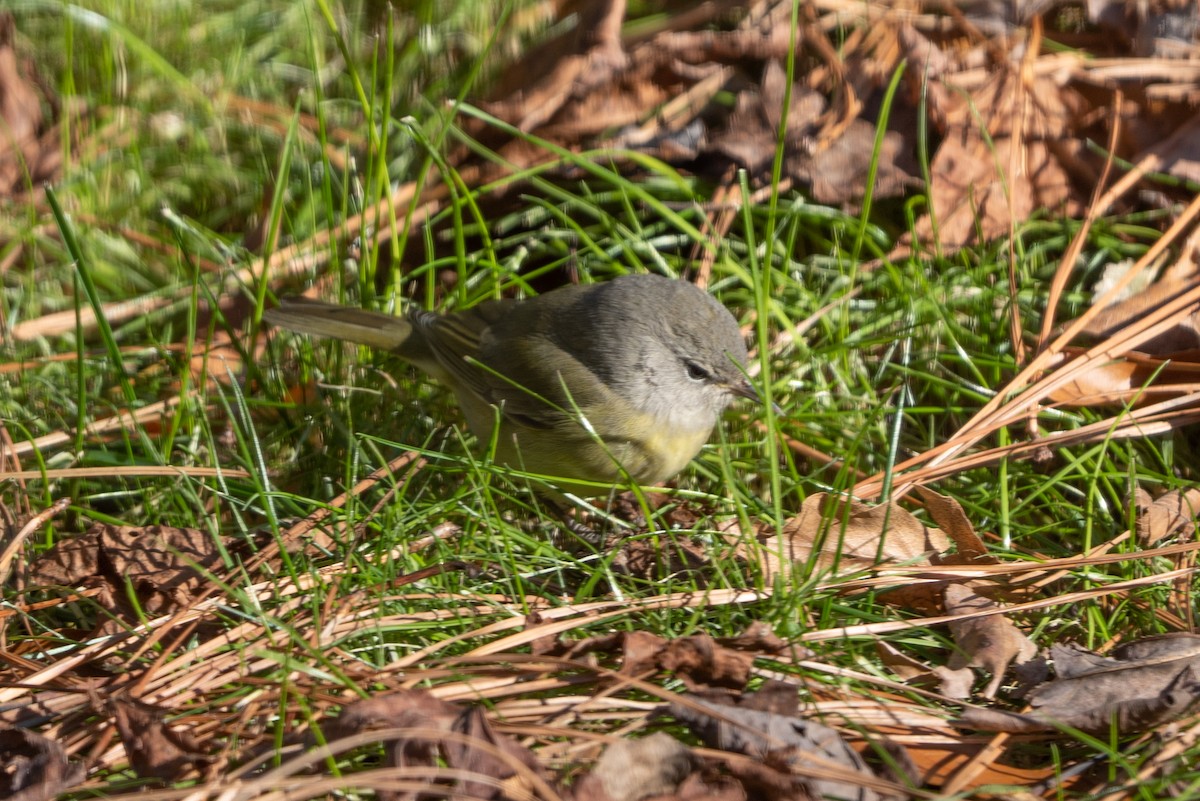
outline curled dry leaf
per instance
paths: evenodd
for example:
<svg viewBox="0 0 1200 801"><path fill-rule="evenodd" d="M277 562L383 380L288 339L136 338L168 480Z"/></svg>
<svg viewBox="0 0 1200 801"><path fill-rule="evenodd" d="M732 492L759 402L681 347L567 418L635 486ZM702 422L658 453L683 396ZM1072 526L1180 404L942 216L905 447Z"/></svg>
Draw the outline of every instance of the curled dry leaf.
<svg viewBox="0 0 1200 801"><path fill-rule="evenodd" d="M759 563L769 581L797 570L806 575L815 571L843 574L860 571L885 563L908 565L983 564L994 563L957 501L921 487L919 493L929 515L940 528L931 527L897 504L871 505L823 493L814 494L804 501L799 515L789 520L779 535L766 537L758 551ZM889 602L922 610L933 610L941 607L941 590L938 584L911 584L888 591L883 597Z"/></svg>
<svg viewBox="0 0 1200 801"><path fill-rule="evenodd" d="M406 690L382 695L349 704L324 730L326 740L331 741L358 733L386 729L414 729L412 735L389 736L386 741L384 762L387 767L435 767L441 762L463 774L478 776L480 780L461 779L453 786L459 795L475 799L538 798L526 777L543 775L540 766L533 754L511 738L495 732L480 708L460 706L440 700L422 690ZM405 801L418 797L412 793L382 790L377 794L382 801Z"/></svg>
<svg viewBox="0 0 1200 801"><path fill-rule="evenodd" d="M130 764L140 778L157 779L164 783L180 780L211 764L212 760L204 751L204 746L186 730L168 727L166 723L166 711L148 704L125 700L114 700L111 704L112 713Z"/></svg>
<svg viewBox="0 0 1200 801"><path fill-rule="evenodd" d="M155 614L165 614L189 605L205 582L204 572L220 566L220 555L210 534L201 530L163 526L134 527L96 524L80 537L60 542L32 563L29 574L30 584L72 586L86 584L99 587L101 598L111 599L104 604L119 615L128 614L128 620L137 620L137 616L124 599L127 581L137 593L140 611ZM110 626L121 626L111 622L102 626L102 632Z"/></svg>
<svg viewBox="0 0 1200 801"><path fill-rule="evenodd" d="M949 627L958 647L946 667L953 672L973 668L981 668L991 673L991 679L981 695L994 699L1010 663L1024 664L1037 655L1037 646L1005 616L997 614L949 622ZM998 607L993 601L977 594L965 584L949 584L945 590L945 607L948 615L968 614ZM948 673L943 684L943 693L951 697L962 697L962 676Z"/></svg>
<svg viewBox="0 0 1200 801"><path fill-rule="evenodd" d="M882 664L888 668L903 681L910 682L917 682L925 680L931 673L931 669L924 663L902 652L889 643L880 640L875 643L876 651Z"/></svg>
<svg viewBox="0 0 1200 801"><path fill-rule="evenodd" d="M715 687L740 690L748 682L756 655L776 654L788 646L773 635L769 638L752 629L740 638L730 638L719 641L706 634L692 635L669 640L643 631L635 631L589 638L565 647L563 653L570 658L576 658L583 654L621 650L623 658L621 673L636 675L663 670L674 672L690 690L700 690Z"/></svg>
<svg viewBox="0 0 1200 801"><path fill-rule="evenodd" d="M1066 727L1097 734L1106 734L1114 728L1123 735L1150 729L1182 716L1195 708L1200 699L1200 635L1175 634L1134 641L1115 650L1111 659L1068 645L1054 645L1051 650L1057 678L1036 688L1030 696L1032 711L1021 714L977 708L965 710L960 723L969 728L1015 732L1048 731Z"/></svg>
<svg viewBox="0 0 1200 801"><path fill-rule="evenodd" d="M877 801L883 797L868 785L878 780L856 751L849 746L834 729L815 721L690 698L687 704L677 703L670 705L671 714L701 736L709 747L744 754L762 763L762 775L738 777L751 789L755 784L768 783L775 792L789 784L786 779L804 777L803 785L793 787L793 793L804 785L814 798L835 798L856 801ZM854 782L855 774L862 778L862 782Z"/></svg>
<svg viewBox="0 0 1200 801"><path fill-rule="evenodd" d="M83 781L86 771L82 764L69 762L65 750L59 743L25 729L0 725L0 764L5 767L0 772L0 796L11 801L49 801Z"/></svg>
<svg viewBox="0 0 1200 801"><path fill-rule="evenodd" d="M873 152L877 124L863 119L853 119L837 137L821 137L820 129L828 107L824 96L801 81L792 86L786 119L783 172L812 188L812 197L820 203L838 204L853 201L865 184L872 163L863 155ZM780 59L767 61L758 90L747 88L738 95L737 104L724 129L713 133L711 148L756 177L767 173L775 157L787 88L786 73ZM877 189L883 196L894 196L917 184L909 148L899 132L890 129L884 135L875 177Z"/></svg>
<svg viewBox="0 0 1200 801"><path fill-rule="evenodd" d="M1011 226L1029 218L1036 209L1062 210L1068 215L1077 217L1081 207L1072 192L1070 171L1084 159L1083 143L1067 134L1076 126L1086 106L1078 93L1063 84L1061 76L1024 70L1015 62L996 63L988 80L965 93L954 84L956 75L930 81L938 87L929 92L930 111L945 128L945 137L930 166L931 213L917 222L914 239L917 243L937 242L942 249L956 249L1010 235ZM922 80L920 70L910 73L910 79Z"/></svg>
<svg viewBox="0 0 1200 801"><path fill-rule="evenodd" d="M938 691L947 698L954 699L965 699L971 696L975 681L974 672L968 667L952 668L948 666L934 666L930 674L938 680Z"/></svg>
<svg viewBox="0 0 1200 801"><path fill-rule="evenodd" d="M765 624L756 621L741 634L733 637L715 638L705 634L669 639L638 630L586 638L573 643L560 643L548 653L574 659L587 654L621 652L623 661L621 673L636 675L662 670L674 671L690 689L699 690L714 687L738 689L744 686L750 677L754 659L760 656L770 656L797 650L777 635Z"/></svg>
<svg viewBox="0 0 1200 801"><path fill-rule="evenodd" d="M1123 357L1097 365L1079 376L1055 388L1047 397L1058 404L1077 407L1140 407L1153 403L1194 393L1200 382L1200 351L1189 351L1164 358L1137 353L1127 353ZM1086 350L1073 345L1063 349L1062 358L1069 359L1082 355Z"/></svg>
<svg viewBox="0 0 1200 801"><path fill-rule="evenodd" d="M645 738L618 740L607 747L591 771L576 783L570 796L573 801L638 801L653 796L669 796L676 793L679 787L693 772L696 760L690 748L664 732L657 732Z"/></svg>
<svg viewBox="0 0 1200 801"><path fill-rule="evenodd" d="M685 540L675 541L670 548L662 548L658 542L629 538L619 543L620 550L613 559L613 570L623 574L656 582L663 574L686 575L699 586L704 586L710 573L705 570L709 563L710 556L701 544Z"/></svg>
<svg viewBox="0 0 1200 801"><path fill-rule="evenodd" d="M1139 543L1147 546L1152 545L1165 538L1178 533L1185 537L1191 535L1195 530L1195 520L1200 511L1200 488L1192 487L1183 490L1176 490L1165 494L1156 500L1151 501L1149 494L1139 488L1136 493L1138 516L1136 523L1136 531Z"/></svg>
<svg viewBox="0 0 1200 801"><path fill-rule="evenodd" d="M691 171L720 177L733 167L745 169L756 186L769 184L779 136L783 132L783 176L810 185L813 197L824 203L852 203L861 198L869 176L875 176L875 196L896 196L919 184L914 145L908 138L915 125L897 122L904 112L892 114L879 159L871 158L881 113L879 101L889 72L870 69L875 60L867 53L848 65L830 64L831 71L854 74L854 85L797 70L797 80L789 86L784 62L796 51L790 14L756 12L751 4L701 4L687 14L669 15L661 25L644 33L624 32L624 1L560 6L559 35L530 47L496 79L492 100L481 103L486 110L518 128L573 150L603 148L616 154L629 150L651 155ZM506 137L479 120L466 119L463 127L489 144L510 164L524 166L546 159L546 152L520 137ZM806 44L834 63L838 58L824 31L815 25L805 32ZM491 176L499 171L495 164L475 162L481 176ZM881 38L891 28L879 27Z"/></svg>
<svg viewBox="0 0 1200 801"><path fill-rule="evenodd" d="M863 570L882 562L892 562L904 564L927 563L929 555L946 549L950 543L941 532L928 526L897 504L870 505L825 493L817 493L805 499L798 515L787 522L779 535L768 537L761 545L761 564L770 582L777 576L785 576L798 567L804 572L827 571L846 573Z"/></svg>
<svg viewBox="0 0 1200 801"><path fill-rule="evenodd" d="M57 130L43 119L41 89L44 84L36 80L31 60L22 64L14 47L16 27L13 15L7 12L0 15L0 196L19 194L28 186L39 186L52 179L61 166L62 145ZM47 98L49 106L58 106L55 98Z"/></svg>
<svg viewBox="0 0 1200 801"><path fill-rule="evenodd" d="M918 486L913 489L922 501L928 514L955 546L955 553L950 555L934 554L931 558L934 564L995 564L998 560L988 555L986 546L976 533L961 505L954 499L943 495L923 486Z"/></svg>

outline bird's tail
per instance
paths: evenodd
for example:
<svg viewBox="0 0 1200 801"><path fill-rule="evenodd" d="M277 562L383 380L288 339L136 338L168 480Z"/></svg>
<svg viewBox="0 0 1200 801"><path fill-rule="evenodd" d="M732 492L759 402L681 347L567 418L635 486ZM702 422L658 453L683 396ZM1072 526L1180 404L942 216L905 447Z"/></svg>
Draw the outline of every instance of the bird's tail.
<svg viewBox="0 0 1200 801"><path fill-rule="evenodd" d="M282 305L264 312L264 319L271 324L296 332L335 338L386 350L396 351L402 355L412 347L413 327L407 319L377 312L297 298L289 298L282 301Z"/></svg>

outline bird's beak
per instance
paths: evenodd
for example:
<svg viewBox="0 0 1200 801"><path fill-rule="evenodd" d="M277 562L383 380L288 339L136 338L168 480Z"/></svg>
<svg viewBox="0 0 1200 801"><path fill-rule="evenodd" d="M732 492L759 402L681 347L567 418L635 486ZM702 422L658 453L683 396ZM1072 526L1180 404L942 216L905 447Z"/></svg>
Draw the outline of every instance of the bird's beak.
<svg viewBox="0 0 1200 801"><path fill-rule="evenodd" d="M763 403L761 397L755 388L747 380L743 379L741 381L728 385L727 390L736 396L751 400L759 404Z"/></svg>
<svg viewBox="0 0 1200 801"><path fill-rule="evenodd" d="M763 401L761 396L755 388L747 381L744 379L739 382L729 385L728 389L733 395L753 401L761 405ZM772 403L773 409L777 415L783 413L782 408L776 403Z"/></svg>

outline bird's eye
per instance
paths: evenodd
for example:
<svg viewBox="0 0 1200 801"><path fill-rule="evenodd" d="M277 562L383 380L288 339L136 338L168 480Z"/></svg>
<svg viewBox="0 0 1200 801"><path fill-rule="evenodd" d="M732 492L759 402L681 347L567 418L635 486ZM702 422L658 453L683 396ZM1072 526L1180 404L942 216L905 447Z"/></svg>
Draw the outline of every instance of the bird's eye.
<svg viewBox="0 0 1200 801"><path fill-rule="evenodd" d="M686 360L685 365L686 371L689 378L695 381L704 381L711 378L711 373L700 364L691 360Z"/></svg>

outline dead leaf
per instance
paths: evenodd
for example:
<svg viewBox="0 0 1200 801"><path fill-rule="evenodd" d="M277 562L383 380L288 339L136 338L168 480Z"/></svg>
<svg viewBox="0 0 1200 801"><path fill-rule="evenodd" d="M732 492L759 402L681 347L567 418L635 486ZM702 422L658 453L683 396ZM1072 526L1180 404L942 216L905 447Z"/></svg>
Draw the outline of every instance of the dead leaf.
<svg viewBox="0 0 1200 801"><path fill-rule="evenodd" d="M920 661L909 656L885 641L880 640L875 643L876 650L880 658L881 664L887 667L904 682L915 682L925 680L931 673L931 668Z"/></svg>
<svg viewBox="0 0 1200 801"><path fill-rule="evenodd" d="M36 75L32 62L27 62L22 70L14 45L16 26L14 16L8 12L0 14L0 196L19 194L27 187L39 186L52 178L57 172L61 163L62 143L58 140L57 131L46 123L42 109L42 84L29 78L25 73Z"/></svg>
<svg viewBox="0 0 1200 801"><path fill-rule="evenodd" d="M1099 363L1071 381L1056 388L1049 396L1054 402L1071 406L1141 405L1195 392L1200 384L1200 311L1185 308L1178 312L1164 331L1137 345L1136 352L1121 347L1118 358ZM1137 274L1123 296L1104 308L1089 321L1080 333L1081 344L1063 348L1063 358L1070 359L1085 353L1089 346L1109 341L1163 306L1195 288L1198 277L1193 264L1175 265L1153 280L1155 270L1144 270ZM1123 262L1107 271L1093 291L1099 297L1131 270L1132 264Z"/></svg>
<svg viewBox="0 0 1200 801"><path fill-rule="evenodd" d="M940 531L930 528L900 506L892 504L872 505L824 493L816 493L805 499L798 515L787 522L780 535L767 538L760 547L760 562L769 582L778 576L786 576L797 567L805 574L815 571L830 571L841 574L864 570L882 562L905 564L927 564L930 555L947 549L950 543Z"/></svg>
<svg viewBox="0 0 1200 801"><path fill-rule="evenodd" d="M187 606L193 602L198 591L207 584L206 573L221 565L221 556L210 534L201 530L159 526L137 527L96 524L79 537L60 541L49 551L35 559L30 567L29 581L34 584L71 587L84 585L98 588L103 607L114 613L118 619L102 621L99 633L121 630L121 621L137 622L139 613L164 614ZM127 583L137 593L139 610L134 610L127 599Z"/></svg>
<svg viewBox="0 0 1200 801"><path fill-rule="evenodd" d="M1165 494L1151 502L1149 494L1139 488L1136 493L1138 516L1136 523L1136 530L1138 542L1145 546L1151 546L1163 539L1178 533L1183 537L1190 537L1195 531L1195 521L1200 512L1200 488L1190 487Z"/></svg>
<svg viewBox="0 0 1200 801"><path fill-rule="evenodd" d="M1195 288L1199 276L1192 270L1179 270L1171 269L1152 280L1155 270L1144 270L1135 277L1125 296L1115 300L1093 317L1081 331L1080 336L1087 343L1104 341L1161 307ZM1200 349L1200 312L1193 309L1191 314L1178 320L1173 328L1139 345L1137 352L1151 356L1168 357L1174 354ZM1122 261L1123 270L1109 270L1093 290L1097 300L1107 291L1108 285L1118 282L1134 265Z"/></svg>
<svg viewBox="0 0 1200 801"><path fill-rule="evenodd" d="M831 728L815 721L703 701L692 697L687 704L675 703L670 706L671 714L701 736L709 747L744 754L762 763L769 771L758 779L767 779L776 790L786 785L786 777L806 777L805 782L814 798L827 797L860 801L876 801L882 797L868 787L845 780L829 778L833 768L848 776L861 775L865 781L876 778L860 756Z"/></svg>
<svg viewBox="0 0 1200 801"><path fill-rule="evenodd" d="M194 774L212 761L200 743L185 730L167 726L165 722L166 712L151 705L138 702L115 699L111 703L112 713L130 764L139 777L146 779L157 779L164 783L174 782Z"/></svg>
<svg viewBox="0 0 1200 801"><path fill-rule="evenodd" d="M587 95L594 88L607 84L628 63L619 33L626 9L625 0L609 0L601 3L579 3L567 12L578 15L563 33L528 49L523 56L521 70L511 70L499 78L493 90L494 100L486 105L490 112L525 131L537 129L563 110L568 101Z"/></svg>
<svg viewBox="0 0 1200 801"><path fill-rule="evenodd" d="M1134 641L1115 650L1111 659L1072 646L1056 645L1051 648L1056 674L1056 679L1036 688L1031 694L1032 711L1022 714L974 708L965 711L961 720L964 726L989 730L1017 732L1048 731L1068 727L1095 734L1107 734L1115 726L1119 734L1129 734L1153 728L1190 712L1200 701L1200 635L1175 634Z"/></svg>
<svg viewBox="0 0 1200 801"><path fill-rule="evenodd" d="M196 590L205 582L204 572L220 565L220 555L210 533L201 530L163 526L134 527L100 524L100 549L115 576L126 578L138 586L169 596L174 607L187 606Z"/></svg>
<svg viewBox="0 0 1200 801"><path fill-rule="evenodd" d="M60 744L26 729L0 725L0 781L0 795L11 801L50 801L83 781L86 771L83 764L69 762L66 752Z"/></svg>
<svg viewBox="0 0 1200 801"><path fill-rule="evenodd" d="M1078 217L1082 208L1072 190L1070 171L1082 157L1082 143L1067 134L1086 107L1082 97L1056 76L1022 71L1017 64L1001 63L983 85L966 93L956 90L948 76L944 93L930 94L931 98L943 97L942 107L930 106L945 126L945 137L931 162L930 213L918 220L913 241L920 243L936 242L943 250L952 250L1009 236L1012 226L1026 220L1039 208Z"/></svg>
<svg viewBox="0 0 1200 801"><path fill-rule="evenodd" d="M948 666L935 666L930 673L938 680L938 692L945 697L952 699L965 699L971 696L975 681L974 672L968 667L952 668Z"/></svg>
<svg viewBox="0 0 1200 801"><path fill-rule="evenodd" d="M771 59L765 65L759 87L748 87L738 95L737 103L724 130L713 132L712 149L723 154L753 175L761 175L775 160L787 84L785 71L779 60ZM802 158L814 147L811 138L817 123L826 106L824 98L818 93L801 85L792 86L791 104L788 109L786 136L784 143L785 151L791 158Z"/></svg>
<svg viewBox="0 0 1200 801"><path fill-rule="evenodd" d="M1168 399L1196 393L1200 385L1200 351L1187 351L1172 354L1166 359L1150 357L1137 353L1130 353L1117 360L1099 364L1077 378L1062 384L1046 396L1055 403L1066 406L1083 407L1143 406ZM1084 354L1086 349L1068 345L1061 353L1066 360Z"/></svg>
<svg viewBox="0 0 1200 801"><path fill-rule="evenodd" d="M94 526L80 536L60 540L48 551L36 557L29 567L28 580L32 585L73 587L100 573L99 556L100 527Z"/></svg>
<svg viewBox="0 0 1200 801"><path fill-rule="evenodd" d="M981 668L991 673L991 679L981 695L993 699L1004 679L1005 673L1010 663L1023 664L1037 655L1037 646L1002 614L974 618L950 622L948 625L959 648L952 656L947 667L951 672L967 668ZM995 603L961 584L948 584L945 589L945 608L948 615L966 614L998 607Z"/></svg>
<svg viewBox="0 0 1200 801"><path fill-rule="evenodd" d="M638 539L628 539L620 543L620 552L612 559L613 569L623 574L657 582L663 574L686 575L698 585L703 587L709 575L705 570L709 563L709 554L702 544L685 540L674 541L669 548L663 548L660 543Z"/></svg>
<svg viewBox="0 0 1200 801"><path fill-rule="evenodd" d="M692 773L695 761L690 748L664 732L657 732L647 737L619 740L609 745L589 773L577 782L571 794L572 801L639 801L654 796L665 796L675 793L683 781Z"/></svg>
<svg viewBox="0 0 1200 801"><path fill-rule="evenodd" d="M876 134L875 122L863 119L852 119L837 137L821 138L819 133L828 106L824 96L801 81L792 86L784 139L784 173L811 187L812 197L820 203L843 205L859 199L865 190ZM779 143L779 132L785 121L781 112L787 95L786 73L780 60L772 59L767 62L758 88L747 87L739 93L736 107L722 130L715 131L711 138L711 150L722 154L759 180L767 180ZM875 196L895 196L917 184L909 165L908 150L901 134L893 130L885 133L875 176Z"/></svg>
<svg viewBox="0 0 1200 801"><path fill-rule="evenodd" d="M663 669L673 672L693 691L709 687L743 688L750 678L754 660L752 655L719 646L708 634L698 634L670 640L658 656L659 663Z"/></svg>
<svg viewBox="0 0 1200 801"><path fill-rule="evenodd" d="M805 655L812 654L805 649L798 649L791 643L777 635L769 625L763 621L755 620L742 633L733 637L720 637L716 640L721 646L758 655L768 655L788 652L799 653Z"/></svg>
<svg viewBox="0 0 1200 801"><path fill-rule="evenodd" d="M705 633L668 639L640 630L588 638L572 643L562 643L553 653L575 660L584 654L622 652L621 672L630 675L640 675L662 670L675 672L689 688L697 690L713 687L740 689L749 680L755 657L775 655L791 650L792 646L773 633L767 625L754 623L744 632L736 637L715 639Z"/></svg>
<svg viewBox="0 0 1200 801"><path fill-rule="evenodd" d="M325 740L329 742L355 734L383 729L406 728L434 729L448 732L460 711L455 705L436 698L421 690L407 690L378 696L354 702L344 707L336 719L326 724L324 728ZM384 762L387 767L408 768L433 767L437 765L440 754L438 739L430 737L397 738L386 743ZM379 793L380 801L415 801L417 794L387 790Z"/></svg>
<svg viewBox="0 0 1200 801"><path fill-rule="evenodd" d="M732 697L733 704L740 708L749 709L772 714L793 717L799 714L799 695L797 685L776 679L768 679L756 691Z"/></svg>
<svg viewBox="0 0 1200 801"><path fill-rule="evenodd" d="M608 652L621 649L623 657L621 672L630 675L641 675L662 670L674 672L690 689L696 690L714 687L739 689L744 687L750 676L756 654L778 653L776 650L752 652L740 651L723 645L707 634L697 634L668 640L644 631L633 631L590 638L565 646L565 656L573 659L587 653ZM744 646L757 642L756 636L739 641L736 637L732 641ZM767 639L773 648L775 643Z"/></svg>
<svg viewBox="0 0 1200 801"><path fill-rule="evenodd" d="M525 779L528 772L541 777L541 768L533 754L510 738L496 733L481 710L473 707L463 707L440 700L421 690L405 690L386 694L348 704L337 718L325 726L326 739L330 741L363 732L388 729L420 729L426 731L411 737L389 737L385 750L385 764L389 767L436 767L442 759L448 767L495 781L477 781L463 779L453 785L456 791L466 797L482 799L531 798L533 794ZM417 794L391 791L379 791L380 801L404 801L417 798ZM470 740L465 743L454 737L441 737L427 733L430 729L451 734L463 734ZM493 755L493 749L508 757ZM473 742L492 747L482 749ZM525 771L517 769L513 764L524 766Z"/></svg>
<svg viewBox="0 0 1200 801"><path fill-rule="evenodd" d="M460 792L468 798L488 799L534 798L533 788L522 773L514 768L514 764L523 765L530 773L540 776L543 770L533 753L510 737L497 733L480 707L472 706L462 710L451 726L451 731L465 735L471 739L465 743L457 739L449 739L442 745L446 764L465 772L495 779L501 784L499 788L488 782L462 781ZM493 747L490 749L482 748L476 743ZM501 755L494 754L492 750L499 751Z"/></svg>
<svg viewBox="0 0 1200 801"><path fill-rule="evenodd" d="M951 555L933 554L930 560L935 564L996 564L998 560L988 555L986 546L976 533L960 504L952 498L942 495L923 485L919 485L913 489L922 502L931 519L956 546L956 553Z"/></svg>

